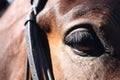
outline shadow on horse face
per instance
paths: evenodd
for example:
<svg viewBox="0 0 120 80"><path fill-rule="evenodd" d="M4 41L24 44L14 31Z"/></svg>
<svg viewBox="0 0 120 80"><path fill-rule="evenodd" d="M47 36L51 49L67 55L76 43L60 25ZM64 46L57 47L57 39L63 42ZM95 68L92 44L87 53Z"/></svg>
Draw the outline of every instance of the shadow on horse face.
<svg viewBox="0 0 120 80"><path fill-rule="evenodd" d="M70 80L118 80L120 79L120 50L119 52L120 44L120 13L120 1L116 0L116 2L113 0L83 0L57 0L53 2L48 0L48 1L44 9L39 14L37 17L37 21L40 27L46 31L50 48L52 62L54 75L56 80L61 80L65 79Z"/></svg>

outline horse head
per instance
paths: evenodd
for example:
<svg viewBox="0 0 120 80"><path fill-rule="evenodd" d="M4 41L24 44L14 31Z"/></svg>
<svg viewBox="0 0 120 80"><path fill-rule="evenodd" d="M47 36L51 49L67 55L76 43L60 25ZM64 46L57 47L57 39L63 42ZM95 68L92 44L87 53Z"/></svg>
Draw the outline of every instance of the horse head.
<svg viewBox="0 0 120 80"><path fill-rule="evenodd" d="M115 0L117 1L111 0L54 0L48 0L43 10L38 14L37 18L37 22L40 28L41 28L45 31L47 35L50 48L52 62L53 72L56 80L98 80L116 80L120 79L120 72L119 74L120 68L120 49L119 51L120 45L120 4L120 0Z"/></svg>

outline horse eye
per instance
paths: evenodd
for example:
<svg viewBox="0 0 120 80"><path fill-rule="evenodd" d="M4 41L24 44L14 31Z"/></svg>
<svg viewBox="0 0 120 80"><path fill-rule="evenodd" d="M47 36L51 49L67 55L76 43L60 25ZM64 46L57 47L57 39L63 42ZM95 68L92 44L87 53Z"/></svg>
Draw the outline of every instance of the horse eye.
<svg viewBox="0 0 120 80"><path fill-rule="evenodd" d="M94 31L91 27L90 25L85 25L79 26L80 25L76 26L76 28L69 31L68 32L65 37L64 40L65 44L72 48L73 51L77 54L83 56L89 56L87 55L92 56L100 56L104 51L103 45L102 45L100 41L97 37Z"/></svg>

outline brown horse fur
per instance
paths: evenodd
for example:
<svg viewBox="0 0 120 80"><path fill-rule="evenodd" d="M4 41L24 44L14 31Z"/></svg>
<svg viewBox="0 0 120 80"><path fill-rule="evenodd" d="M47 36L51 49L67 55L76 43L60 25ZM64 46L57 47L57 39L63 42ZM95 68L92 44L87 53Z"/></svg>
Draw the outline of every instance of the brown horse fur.
<svg viewBox="0 0 120 80"><path fill-rule="evenodd" d="M46 31L50 47L51 56L53 72L54 74L55 80L120 80L120 50L119 52L120 44L120 12L120 0L115 0L117 1L111 0L48 0L47 4L37 17L37 21L40 27ZM23 80L24 76L25 69L26 55L26 46L24 32L23 17L26 16L30 7L28 1L20 0L19 3L15 0L14 2L0 20L0 80ZM104 53L99 56L84 56L78 55L73 52L72 47L66 44L65 44L64 40L66 36L66 32L67 32L75 26L78 25L80 26L84 24L90 24L103 45L109 45L110 47L110 54L108 54ZM81 46L77 48L83 49L87 47L85 47L81 48Z"/></svg>
<svg viewBox="0 0 120 80"><path fill-rule="evenodd" d="M24 79L23 75L24 76L25 67L26 59L26 47L25 43L26 45L24 34L24 22L26 14L27 14L30 7L30 4L28 0L19 0L21 1L15 0L10 6L5 13L0 19L0 80L22 80Z"/></svg>

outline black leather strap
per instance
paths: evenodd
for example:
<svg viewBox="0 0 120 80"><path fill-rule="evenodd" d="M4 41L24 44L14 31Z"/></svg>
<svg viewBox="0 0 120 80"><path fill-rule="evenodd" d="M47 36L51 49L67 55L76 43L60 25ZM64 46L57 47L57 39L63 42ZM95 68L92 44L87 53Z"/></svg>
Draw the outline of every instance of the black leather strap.
<svg viewBox="0 0 120 80"><path fill-rule="evenodd" d="M47 1L48 0L31 0L31 4L33 8L34 7L35 8L37 13L35 14L38 14L44 7Z"/></svg>
<svg viewBox="0 0 120 80"><path fill-rule="evenodd" d="M33 42L32 38L33 40L32 36L33 38L32 33L33 35L32 27L35 26L35 22L34 19L36 19L32 17L35 17L34 13L32 10L30 14L29 13L28 19L25 24L27 26L25 27L26 33L26 40L27 44L28 56L28 63L29 61L30 68L32 75L33 80L39 80L38 77L35 64L34 57L34 56L36 53L34 51ZM27 64L27 66L28 66L28 65Z"/></svg>
<svg viewBox="0 0 120 80"><path fill-rule="evenodd" d="M39 0L35 0L38 2L33 2L32 1L33 5L29 14L25 23L26 39L27 44L28 56L26 68L25 78L23 79L28 80L29 78L28 79L29 75L29 69L32 75L32 79L35 80L44 80L44 76L46 79L47 80L54 80L53 76L52 75L51 69L49 68L45 54L45 50L43 49L43 45L44 41L43 43L42 39L44 36L45 32L41 29L40 29L36 23L36 17L37 13L42 10L43 6L41 8L37 6L40 6ZM46 41L47 41L47 39L43 40ZM38 9L42 9L40 10L38 11ZM46 3L42 4L45 5L45 4ZM48 44L45 45L48 46Z"/></svg>

